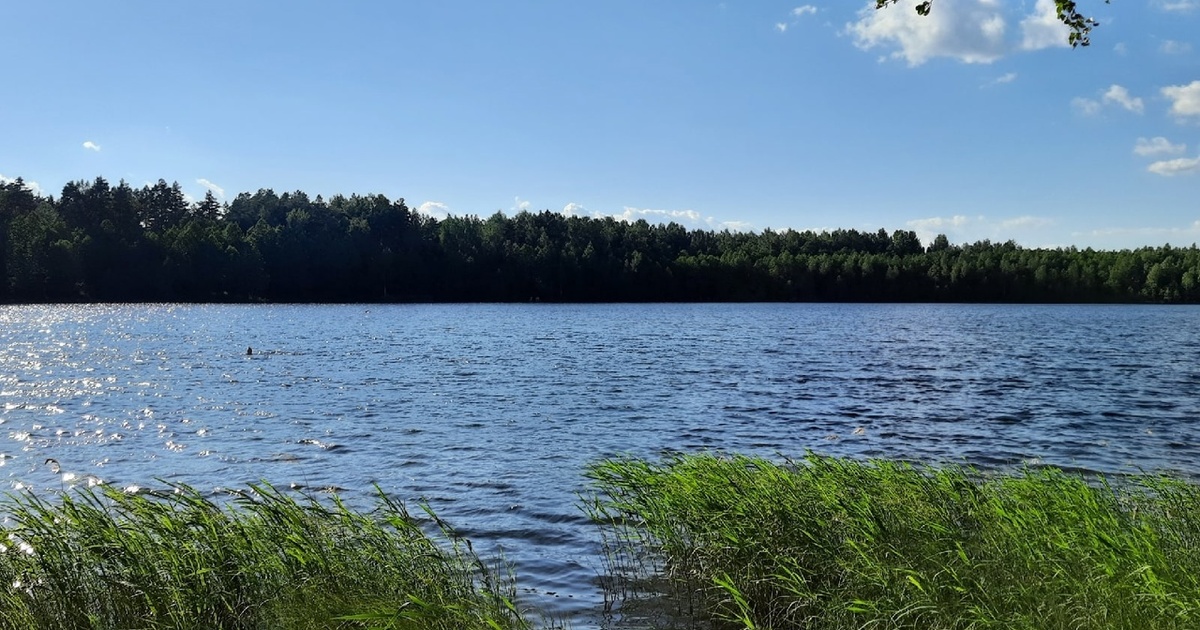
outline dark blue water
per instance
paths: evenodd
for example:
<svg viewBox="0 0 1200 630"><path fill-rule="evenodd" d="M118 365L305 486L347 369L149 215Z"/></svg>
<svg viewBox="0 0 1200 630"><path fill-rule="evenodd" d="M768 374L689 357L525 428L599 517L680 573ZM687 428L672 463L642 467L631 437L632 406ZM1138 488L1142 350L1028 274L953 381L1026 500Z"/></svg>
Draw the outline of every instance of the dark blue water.
<svg viewBox="0 0 1200 630"><path fill-rule="evenodd" d="M1011 466L1033 463L1092 471L1162 470L1200 476L1200 308L1119 306L781 305L0 306L0 477L9 489L55 489L88 482L155 487L159 479L214 490L264 481L368 501L373 483L402 498L426 501L479 547L502 552L514 566L527 603L584 627L603 623L598 537L577 507L586 463L608 456L706 450L797 456L809 449L830 454ZM44 462L49 457L62 464L57 474Z"/></svg>

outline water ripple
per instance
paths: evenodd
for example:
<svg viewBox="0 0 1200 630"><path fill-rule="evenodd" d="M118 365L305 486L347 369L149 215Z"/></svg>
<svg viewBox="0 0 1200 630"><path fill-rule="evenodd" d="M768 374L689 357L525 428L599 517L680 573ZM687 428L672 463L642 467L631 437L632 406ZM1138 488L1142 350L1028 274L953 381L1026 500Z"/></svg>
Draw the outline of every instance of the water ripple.
<svg viewBox="0 0 1200 630"><path fill-rule="evenodd" d="M1196 396L1199 309L1190 307L837 305L629 305L263 306L0 306L0 476L12 488L55 489L99 479L122 487L157 488L162 480L222 491L264 481L314 492L335 490L350 502L368 504L376 486L399 498L427 503L481 548L500 553L516 566L528 602L583 628L606 623L595 533L578 507L584 465L602 457L717 451L796 457L808 450L849 456L961 462L984 466L1050 465L1085 471L1165 470L1200 477L1200 396ZM61 472L51 472L45 460L59 461Z"/></svg>

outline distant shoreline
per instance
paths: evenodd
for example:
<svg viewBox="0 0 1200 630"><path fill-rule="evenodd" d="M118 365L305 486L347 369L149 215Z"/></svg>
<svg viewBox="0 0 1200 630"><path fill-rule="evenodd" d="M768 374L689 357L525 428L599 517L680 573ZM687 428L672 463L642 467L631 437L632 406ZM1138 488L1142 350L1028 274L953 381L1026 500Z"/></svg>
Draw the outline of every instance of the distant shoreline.
<svg viewBox="0 0 1200 630"><path fill-rule="evenodd" d="M247 192L224 204L209 195L202 202L188 202L178 184L159 183L138 189L97 178L91 182L71 182L58 198L37 195L19 180L0 184L0 303L371 303L552 302L556 303L673 302L1027 303L1099 304L1104 303L1200 304L1200 248L1165 246L1115 251L1073 248L1027 249L1011 241L952 244L941 234L925 246L912 230L765 231L757 233L685 229L682 225L571 216L549 211L435 219L379 195L311 199L304 193Z"/></svg>

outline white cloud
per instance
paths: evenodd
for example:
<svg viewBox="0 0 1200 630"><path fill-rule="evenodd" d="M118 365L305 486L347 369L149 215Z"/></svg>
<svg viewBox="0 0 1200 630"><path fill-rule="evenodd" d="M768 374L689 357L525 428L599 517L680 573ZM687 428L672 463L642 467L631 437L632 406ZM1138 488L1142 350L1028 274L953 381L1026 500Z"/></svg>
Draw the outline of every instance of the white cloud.
<svg viewBox="0 0 1200 630"><path fill-rule="evenodd" d="M1187 85L1162 87L1161 94L1172 101L1170 113L1177 117L1200 116L1200 79Z"/></svg>
<svg viewBox="0 0 1200 630"><path fill-rule="evenodd" d="M1163 176L1171 176L1194 173L1200 172L1200 156L1193 158L1179 158L1154 162L1147 167L1147 171Z"/></svg>
<svg viewBox="0 0 1200 630"><path fill-rule="evenodd" d="M514 205L510 209L511 211L516 213L529 211L532 206L531 202L527 200L523 200L518 196L514 196Z"/></svg>
<svg viewBox="0 0 1200 630"><path fill-rule="evenodd" d="M935 57L949 57L965 63L991 63L1006 53L1005 31L1006 25L999 0L964 0L960 2L939 3L928 16L920 16L908 6L899 6L877 11L873 4L861 10L858 21L847 25L847 32L852 35L856 46L865 51L879 47L895 49L888 57L905 60L909 66L918 66Z"/></svg>
<svg viewBox="0 0 1200 630"><path fill-rule="evenodd" d="M1097 101L1082 97L1077 97L1071 100L1072 107L1081 114L1089 116L1098 114L1101 108L1101 104Z"/></svg>
<svg viewBox="0 0 1200 630"><path fill-rule="evenodd" d="M446 204L436 201L427 201L417 206L417 213L435 218L440 220L445 218L450 215L450 209Z"/></svg>
<svg viewBox="0 0 1200 630"><path fill-rule="evenodd" d="M620 214L606 215L600 212L593 212L591 216L599 218L610 216L614 219L631 223L643 219L652 224L663 224L674 222L690 229L749 231L755 227L750 223L742 221L723 221L710 216L706 217L693 209L679 210L649 209L625 206Z"/></svg>
<svg viewBox="0 0 1200 630"><path fill-rule="evenodd" d="M1074 232L1072 236L1115 237L1137 237L1144 240L1157 239L1166 239L1184 237L1194 238L1200 235L1200 219L1183 228L1178 227L1158 228L1153 227L1133 228L1105 228L1097 229L1086 232Z"/></svg>
<svg viewBox="0 0 1200 630"><path fill-rule="evenodd" d="M1125 87L1114 84L1104 93L1103 102L1119 105L1126 110L1140 114L1144 112L1144 103L1140 97L1131 97L1130 93Z"/></svg>
<svg viewBox="0 0 1200 630"><path fill-rule="evenodd" d="M1143 156L1166 155L1172 155L1182 153L1186 150L1186 144L1174 144L1164 137L1159 136L1148 139L1140 136L1136 141L1133 152L1138 155Z"/></svg>
<svg viewBox="0 0 1200 630"><path fill-rule="evenodd" d="M1023 50L1037 50L1054 47L1064 47L1069 46L1068 40L1069 28L1058 19L1055 2L1051 0L1037 0L1033 13L1029 14L1021 22L1022 41L1019 47Z"/></svg>
<svg viewBox="0 0 1200 630"><path fill-rule="evenodd" d="M1072 107L1084 115L1098 115L1105 105L1114 105L1126 110L1140 114L1144 112L1144 101L1139 97L1133 97L1125 87L1113 83L1103 94L1099 100L1082 97L1074 98L1071 103Z"/></svg>
<svg viewBox="0 0 1200 630"><path fill-rule="evenodd" d="M1173 40L1165 40L1159 47L1160 52L1170 55L1186 54L1192 51L1192 44L1185 42L1181 42Z"/></svg>
<svg viewBox="0 0 1200 630"><path fill-rule="evenodd" d="M585 216L587 211L582 205L572 202L565 205L561 212L565 216L569 217L580 216Z"/></svg>
<svg viewBox="0 0 1200 630"><path fill-rule="evenodd" d="M1027 236L1040 229L1053 226L1057 223L1052 219L1027 215L1005 219L993 220L980 215L972 217L961 215L956 215L949 217L934 217L907 221L906 225L915 232L923 242L929 243L939 234L946 234L950 242L970 242L986 239L1002 241L1013 239L1023 235Z"/></svg>
<svg viewBox="0 0 1200 630"><path fill-rule="evenodd" d="M1041 217L1037 217L1027 215L1000 221L999 226L1003 228L1035 228L1046 227L1054 224L1053 220Z"/></svg>
<svg viewBox="0 0 1200 630"><path fill-rule="evenodd" d="M908 221L906 225L915 230L934 230L952 228L960 228L970 223L972 219L963 215L955 215L951 217L936 217L912 220Z"/></svg>
<svg viewBox="0 0 1200 630"><path fill-rule="evenodd" d="M676 221L682 223L686 222L695 224L703 220L701 215L693 210L672 210L644 209L626 206L621 214L611 215L616 219L628 222L633 222L643 218L652 223Z"/></svg>
<svg viewBox="0 0 1200 630"><path fill-rule="evenodd" d="M27 180L23 180L24 186L36 195L40 196L43 194L43 190L37 182ZM0 183L7 184L15 182L17 178L10 178L0 173Z"/></svg>
<svg viewBox="0 0 1200 630"><path fill-rule="evenodd" d="M101 146L90 140L89 141L85 141L82 145L83 148L93 151L97 152L101 151Z"/></svg>
<svg viewBox="0 0 1200 630"><path fill-rule="evenodd" d="M711 227L716 230L728 230L732 232L743 232L752 231L754 227L752 223L743 221L714 221L711 217L705 221Z"/></svg>
<svg viewBox="0 0 1200 630"><path fill-rule="evenodd" d="M775 27L780 33L784 33L792 26L798 23L803 16L817 13L817 8L812 5L804 5L793 8L789 13L790 22L779 22L775 23Z"/></svg>
<svg viewBox="0 0 1200 630"><path fill-rule="evenodd" d="M1018 78L1018 74L1015 72L1009 72L994 79L983 85L987 87L1012 83Z"/></svg>
<svg viewBox="0 0 1200 630"><path fill-rule="evenodd" d="M1200 8L1200 0L1159 0L1155 3L1161 10L1172 12L1188 12Z"/></svg>
<svg viewBox="0 0 1200 630"><path fill-rule="evenodd" d="M213 192L216 197L220 199L225 199L225 190L221 187L208 180L203 178L200 178L195 181L198 184Z"/></svg>

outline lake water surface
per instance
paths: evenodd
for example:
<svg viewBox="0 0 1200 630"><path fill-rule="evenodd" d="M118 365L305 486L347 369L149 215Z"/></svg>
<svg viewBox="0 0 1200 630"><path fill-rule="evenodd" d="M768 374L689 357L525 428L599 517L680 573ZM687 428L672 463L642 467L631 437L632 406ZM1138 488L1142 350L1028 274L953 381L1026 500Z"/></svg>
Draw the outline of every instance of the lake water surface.
<svg viewBox="0 0 1200 630"><path fill-rule="evenodd" d="M1008 466L1040 463L1091 471L1165 470L1188 476L1200 476L1200 308L1133 306L883 305L345 305L233 306L131 305L0 307L0 478L8 489L54 490L95 479L122 486L184 482L205 491L260 482L336 489L345 498L367 502L374 483L400 498L425 501L469 539L513 563L526 601L581 628L610 624L599 587L599 537L577 507L584 465L603 457L711 450L789 456L817 453ZM62 464L57 475L44 462L49 457Z"/></svg>

